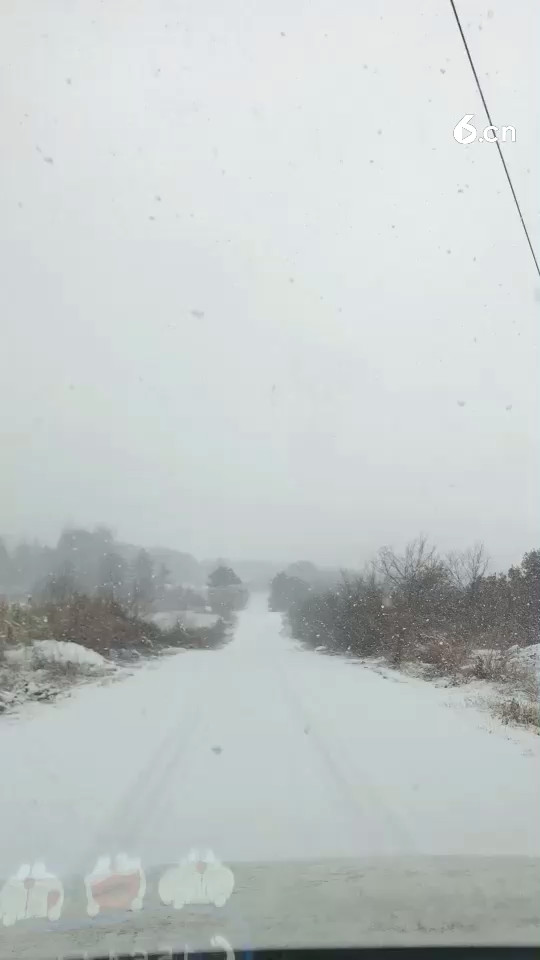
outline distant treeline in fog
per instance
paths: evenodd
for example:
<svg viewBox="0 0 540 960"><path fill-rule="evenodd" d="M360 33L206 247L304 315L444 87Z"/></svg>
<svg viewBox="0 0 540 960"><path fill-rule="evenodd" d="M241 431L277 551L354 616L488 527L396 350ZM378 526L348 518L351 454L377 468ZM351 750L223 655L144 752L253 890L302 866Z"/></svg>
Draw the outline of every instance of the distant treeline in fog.
<svg viewBox="0 0 540 960"><path fill-rule="evenodd" d="M72 527L63 529L55 546L48 546L34 540L9 545L6 538L0 538L0 598L23 601L31 597L36 601L63 602L75 594L106 597L141 610L156 609L165 610L204 609L207 601L205 594L212 572L219 568L232 569L240 581L251 589L268 589L271 579L284 566L269 562L218 558L199 561L189 553L162 547L146 548L117 540L109 526L99 525L91 529ZM297 575L330 587L339 577L338 571L323 571L304 560L285 567L291 576Z"/></svg>

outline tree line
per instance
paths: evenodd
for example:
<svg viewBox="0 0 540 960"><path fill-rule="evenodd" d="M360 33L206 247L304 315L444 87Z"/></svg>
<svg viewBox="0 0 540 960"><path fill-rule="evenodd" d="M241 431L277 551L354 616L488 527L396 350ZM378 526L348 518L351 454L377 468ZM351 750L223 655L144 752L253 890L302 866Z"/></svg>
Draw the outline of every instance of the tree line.
<svg viewBox="0 0 540 960"><path fill-rule="evenodd" d="M171 610L205 610L208 601L204 583L216 600L218 591L228 589L231 595L235 593L237 606L243 583L233 569L224 561L199 563L190 555L172 549L158 548L151 551L115 541L112 531L107 526L97 526L92 530L76 527L65 528L54 547L43 545L37 541L20 543L10 550L0 536L0 596L10 600L61 603L76 595L94 596L119 602L133 613L147 613L150 609Z"/></svg>
<svg viewBox="0 0 540 960"><path fill-rule="evenodd" d="M156 600L164 595L168 585L170 573L165 564L155 565L148 551L140 549L130 561L118 551L111 530L101 526L91 530L72 528L64 529L55 548L44 546L36 542L20 544L10 553L0 540L0 590L25 592L38 602L64 603L76 595L98 596L103 599L116 601L127 607L135 614L147 612Z"/></svg>
<svg viewBox="0 0 540 960"><path fill-rule="evenodd" d="M269 603L270 609L285 611L288 618L293 635L311 645L362 656L385 655L395 666L406 660L420 659L445 669L462 662L472 648L504 649L514 645L524 646L538 642L539 616L540 550L528 551L518 565L503 573L488 573L488 557L481 543L463 552L443 555L422 536L408 544L402 554L384 546L362 575L344 574L336 587L328 590L318 590L296 578L279 573L272 582Z"/></svg>
<svg viewBox="0 0 540 960"><path fill-rule="evenodd" d="M155 564L147 549L132 550L131 561L121 554L108 528L98 527L91 531L79 528L64 529L55 548L44 547L37 543L20 545L10 553L0 539L0 661L6 644L28 643L40 639L71 640L110 656L124 650L157 650L164 646L211 647L221 644L225 638L225 624L247 601L247 591L234 571L226 565L220 565L210 572L207 591L202 592L170 582L169 569L162 563ZM186 627L180 622L164 630L146 616L154 609L169 610L212 611L218 618L214 624L197 627ZM28 588L17 603L17 594L8 588L14 585L21 591L21 584Z"/></svg>

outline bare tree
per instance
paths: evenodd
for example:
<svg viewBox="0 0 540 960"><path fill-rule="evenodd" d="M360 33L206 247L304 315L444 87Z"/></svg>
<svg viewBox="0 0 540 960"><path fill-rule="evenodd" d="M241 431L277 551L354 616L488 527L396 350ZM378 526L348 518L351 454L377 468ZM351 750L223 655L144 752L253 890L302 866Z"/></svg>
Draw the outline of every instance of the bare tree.
<svg viewBox="0 0 540 960"><path fill-rule="evenodd" d="M387 546L381 548L374 565L375 571L382 575L385 581L396 587L403 587L409 585L413 585L423 578L427 573L440 571L442 565L435 546L430 546L425 535L421 534L415 539L407 544L404 553L400 555Z"/></svg>
<svg viewBox="0 0 540 960"><path fill-rule="evenodd" d="M461 552L454 551L447 554L445 565L452 584L462 591L473 590L485 574L489 563L489 558L483 543L477 542L470 548Z"/></svg>

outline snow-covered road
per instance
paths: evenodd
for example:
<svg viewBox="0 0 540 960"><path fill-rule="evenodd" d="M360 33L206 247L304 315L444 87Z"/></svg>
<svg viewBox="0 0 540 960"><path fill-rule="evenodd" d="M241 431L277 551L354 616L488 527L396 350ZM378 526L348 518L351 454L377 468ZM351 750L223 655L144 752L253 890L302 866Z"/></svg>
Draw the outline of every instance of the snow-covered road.
<svg viewBox="0 0 540 960"><path fill-rule="evenodd" d="M0 874L5 878L22 863L44 858L48 868L60 874L88 872L99 853L123 852L140 857L146 868L178 859L194 846L211 847L223 861L295 859L388 854L540 854L538 738L523 731L509 731L475 707L460 707L455 694L419 680L381 675L361 665L303 650L281 632L281 616L266 612L266 597L255 595L239 618L233 641L220 651L188 651L150 663L119 682L83 687L55 705L29 705L18 715L0 719L0 751L3 789L0 804Z"/></svg>

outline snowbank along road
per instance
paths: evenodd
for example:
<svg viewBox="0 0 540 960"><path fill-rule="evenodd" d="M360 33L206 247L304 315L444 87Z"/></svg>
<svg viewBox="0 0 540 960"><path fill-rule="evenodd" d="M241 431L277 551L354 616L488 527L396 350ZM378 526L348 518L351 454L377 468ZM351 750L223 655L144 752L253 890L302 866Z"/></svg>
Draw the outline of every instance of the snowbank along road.
<svg viewBox="0 0 540 960"><path fill-rule="evenodd" d="M193 847L212 848L222 860L287 860L352 856L448 854L539 854L538 807L538 738L526 732L506 729L482 710L460 704L453 692L397 675L385 677L362 665L304 650L281 632L281 616L267 612L266 597L255 595L239 618L232 642L219 651L186 651L150 663L120 682L85 687L53 705L27 705L19 715L0 719L3 786L0 823L1 875L7 877L23 863L42 859L56 874L87 873L101 854L122 852L139 857L146 868L179 859Z"/></svg>

